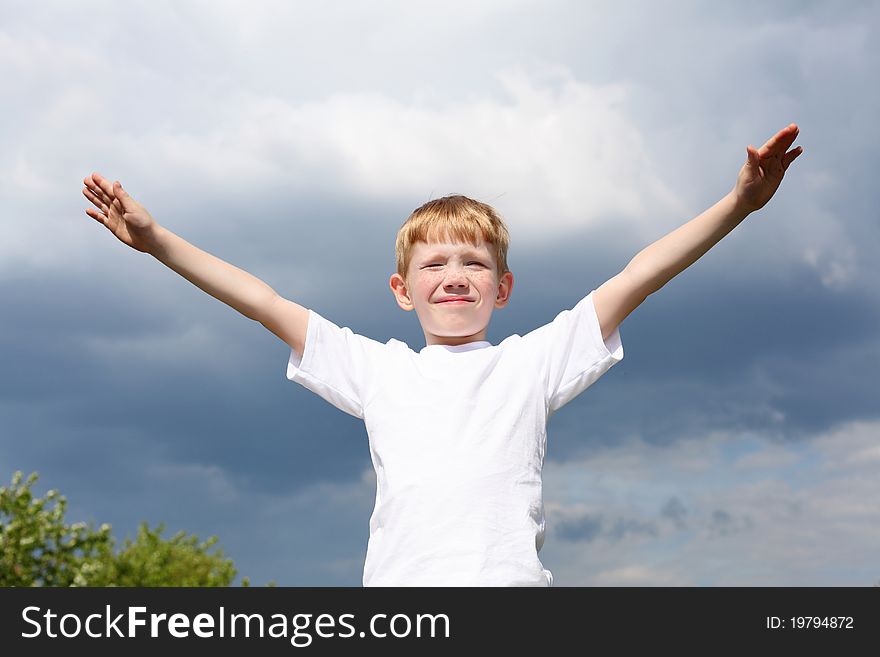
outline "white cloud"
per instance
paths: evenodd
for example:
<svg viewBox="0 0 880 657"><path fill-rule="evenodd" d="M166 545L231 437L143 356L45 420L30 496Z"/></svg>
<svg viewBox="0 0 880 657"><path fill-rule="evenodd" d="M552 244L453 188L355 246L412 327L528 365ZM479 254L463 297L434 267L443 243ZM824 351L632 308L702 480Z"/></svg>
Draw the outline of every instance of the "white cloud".
<svg viewBox="0 0 880 657"><path fill-rule="evenodd" d="M296 106L278 99L250 99L244 112L246 130L233 138L223 166L211 157L212 167L227 171L232 162L275 162L275 176L300 188L349 189L368 197L412 196L418 200L457 191L485 199L506 196L499 205L509 209L508 219L520 236L527 238L548 237L617 215L643 217L649 208L670 208L677 201L656 174L643 149L642 138L620 106L628 91L621 84L599 87L577 81L563 71L559 89L538 85L524 71L504 71L497 75L511 101L497 101L488 96L440 103L403 102L376 94L336 94L323 101Z"/></svg>

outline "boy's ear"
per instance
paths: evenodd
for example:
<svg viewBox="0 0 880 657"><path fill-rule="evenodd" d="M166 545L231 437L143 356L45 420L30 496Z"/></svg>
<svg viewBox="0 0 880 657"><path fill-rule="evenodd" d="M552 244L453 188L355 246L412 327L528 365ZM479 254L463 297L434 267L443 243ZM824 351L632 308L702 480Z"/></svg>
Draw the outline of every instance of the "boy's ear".
<svg viewBox="0 0 880 657"><path fill-rule="evenodd" d="M393 293L398 304L403 310L408 311L413 310L414 306L410 297L406 283L406 281L397 272L391 276L389 283L392 293Z"/></svg>
<svg viewBox="0 0 880 657"><path fill-rule="evenodd" d="M495 308L503 308L509 301L513 286L514 280L513 273L508 271L500 278L498 292L496 297Z"/></svg>

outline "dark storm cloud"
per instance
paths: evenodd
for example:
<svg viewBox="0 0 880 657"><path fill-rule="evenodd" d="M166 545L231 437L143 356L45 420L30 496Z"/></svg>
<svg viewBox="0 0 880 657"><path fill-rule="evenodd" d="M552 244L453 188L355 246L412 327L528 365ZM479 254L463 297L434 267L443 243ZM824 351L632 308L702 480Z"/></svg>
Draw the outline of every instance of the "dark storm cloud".
<svg viewBox="0 0 880 657"><path fill-rule="evenodd" d="M596 515L591 514L572 519L565 519L556 523L553 531L560 539L573 542L582 541L591 542L601 535L603 524L602 518Z"/></svg>
<svg viewBox="0 0 880 657"><path fill-rule="evenodd" d="M658 531L655 524L634 519L618 517L611 522L600 514L586 514L579 517L563 519L556 524L553 529L554 534L562 540L572 542L592 542L598 538L602 537L616 542L635 535L650 536L658 536Z"/></svg>

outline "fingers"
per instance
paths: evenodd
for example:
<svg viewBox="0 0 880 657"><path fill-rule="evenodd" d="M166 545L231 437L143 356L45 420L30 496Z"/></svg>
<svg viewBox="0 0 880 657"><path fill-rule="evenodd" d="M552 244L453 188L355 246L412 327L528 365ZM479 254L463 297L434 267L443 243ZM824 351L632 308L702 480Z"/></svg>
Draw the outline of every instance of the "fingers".
<svg viewBox="0 0 880 657"><path fill-rule="evenodd" d="M134 209L134 202L118 181L112 183L98 173L93 173L82 180L86 186L83 193L94 205L106 215L112 206L121 214Z"/></svg>
<svg viewBox="0 0 880 657"><path fill-rule="evenodd" d="M767 155L778 154L780 155L786 152L798 135L799 129L797 125L792 123L772 137L759 149L759 157L766 157Z"/></svg>
<svg viewBox="0 0 880 657"><path fill-rule="evenodd" d="M758 152L753 146L747 146L747 152L748 164L756 171L758 171L760 167L760 162Z"/></svg>
<svg viewBox="0 0 880 657"><path fill-rule="evenodd" d="M117 202L119 202L121 208L125 210L133 210L131 197L123 188L120 182L116 181L113 185L114 196Z"/></svg>
<svg viewBox="0 0 880 657"><path fill-rule="evenodd" d="M95 196L101 200L104 204L109 206L113 199L112 194L112 187L109 194L101 185L100 181L107 182L99 174L95 173L86 177L83 181L89 191Z"/></svg>
<svg viewBox="0 0 880 657"><path fill-rule="evenodd" d="M87 187L81 190L85 197L95 205L99 210L105 214L108 212L108 204L105 199L97 195Z"/></svg>
<svg viewBox="0 0 880 657"><path fill-rule="evenodd" d="M124 215L126 211L125 203L131 206L134 202L118 181L114 184L99 174L94 172L82 180L86 187L81 192L100 212L90 209L85 210L87 214L102 223L109 219L111 209L115 209L120 215Z"/></svg>
<svg viewBox="0 0 880 657"><path fill-rule="evenodd" d="M111 182L97 173L91 174L91 178L98 189L111 199L114 198L113 187Z"/></svg>
<svg viewBox="0 0 880 657"><path fill-rule="evenodd" d="M803 148L799 146L786 154L783 158L782 164L783 166L783 170L787 170L790 164L799 156L803 153Z"/></svg>
<svg viewBox="0 0 880 657"><path fill-rule="evenodd" d="M87 208L86 213L91 217L97 221L103 224L105 223L105 215L91 208Z"/></svg>

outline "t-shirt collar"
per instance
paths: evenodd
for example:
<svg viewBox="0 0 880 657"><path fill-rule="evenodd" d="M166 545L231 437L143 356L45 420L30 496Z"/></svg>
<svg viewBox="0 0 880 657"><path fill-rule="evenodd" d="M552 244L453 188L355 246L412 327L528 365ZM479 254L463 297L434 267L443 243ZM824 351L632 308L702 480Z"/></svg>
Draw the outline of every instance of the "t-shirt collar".
<svg viewBox="0 0 880 657"><path fill-rule="evenodd" d="M438 344L425 346L420 350L420 354L428 351L433 352L437 351L464 352L484 348L492 346L490 342L486 341L477 341L456 345L442 345Z"/></svg>

